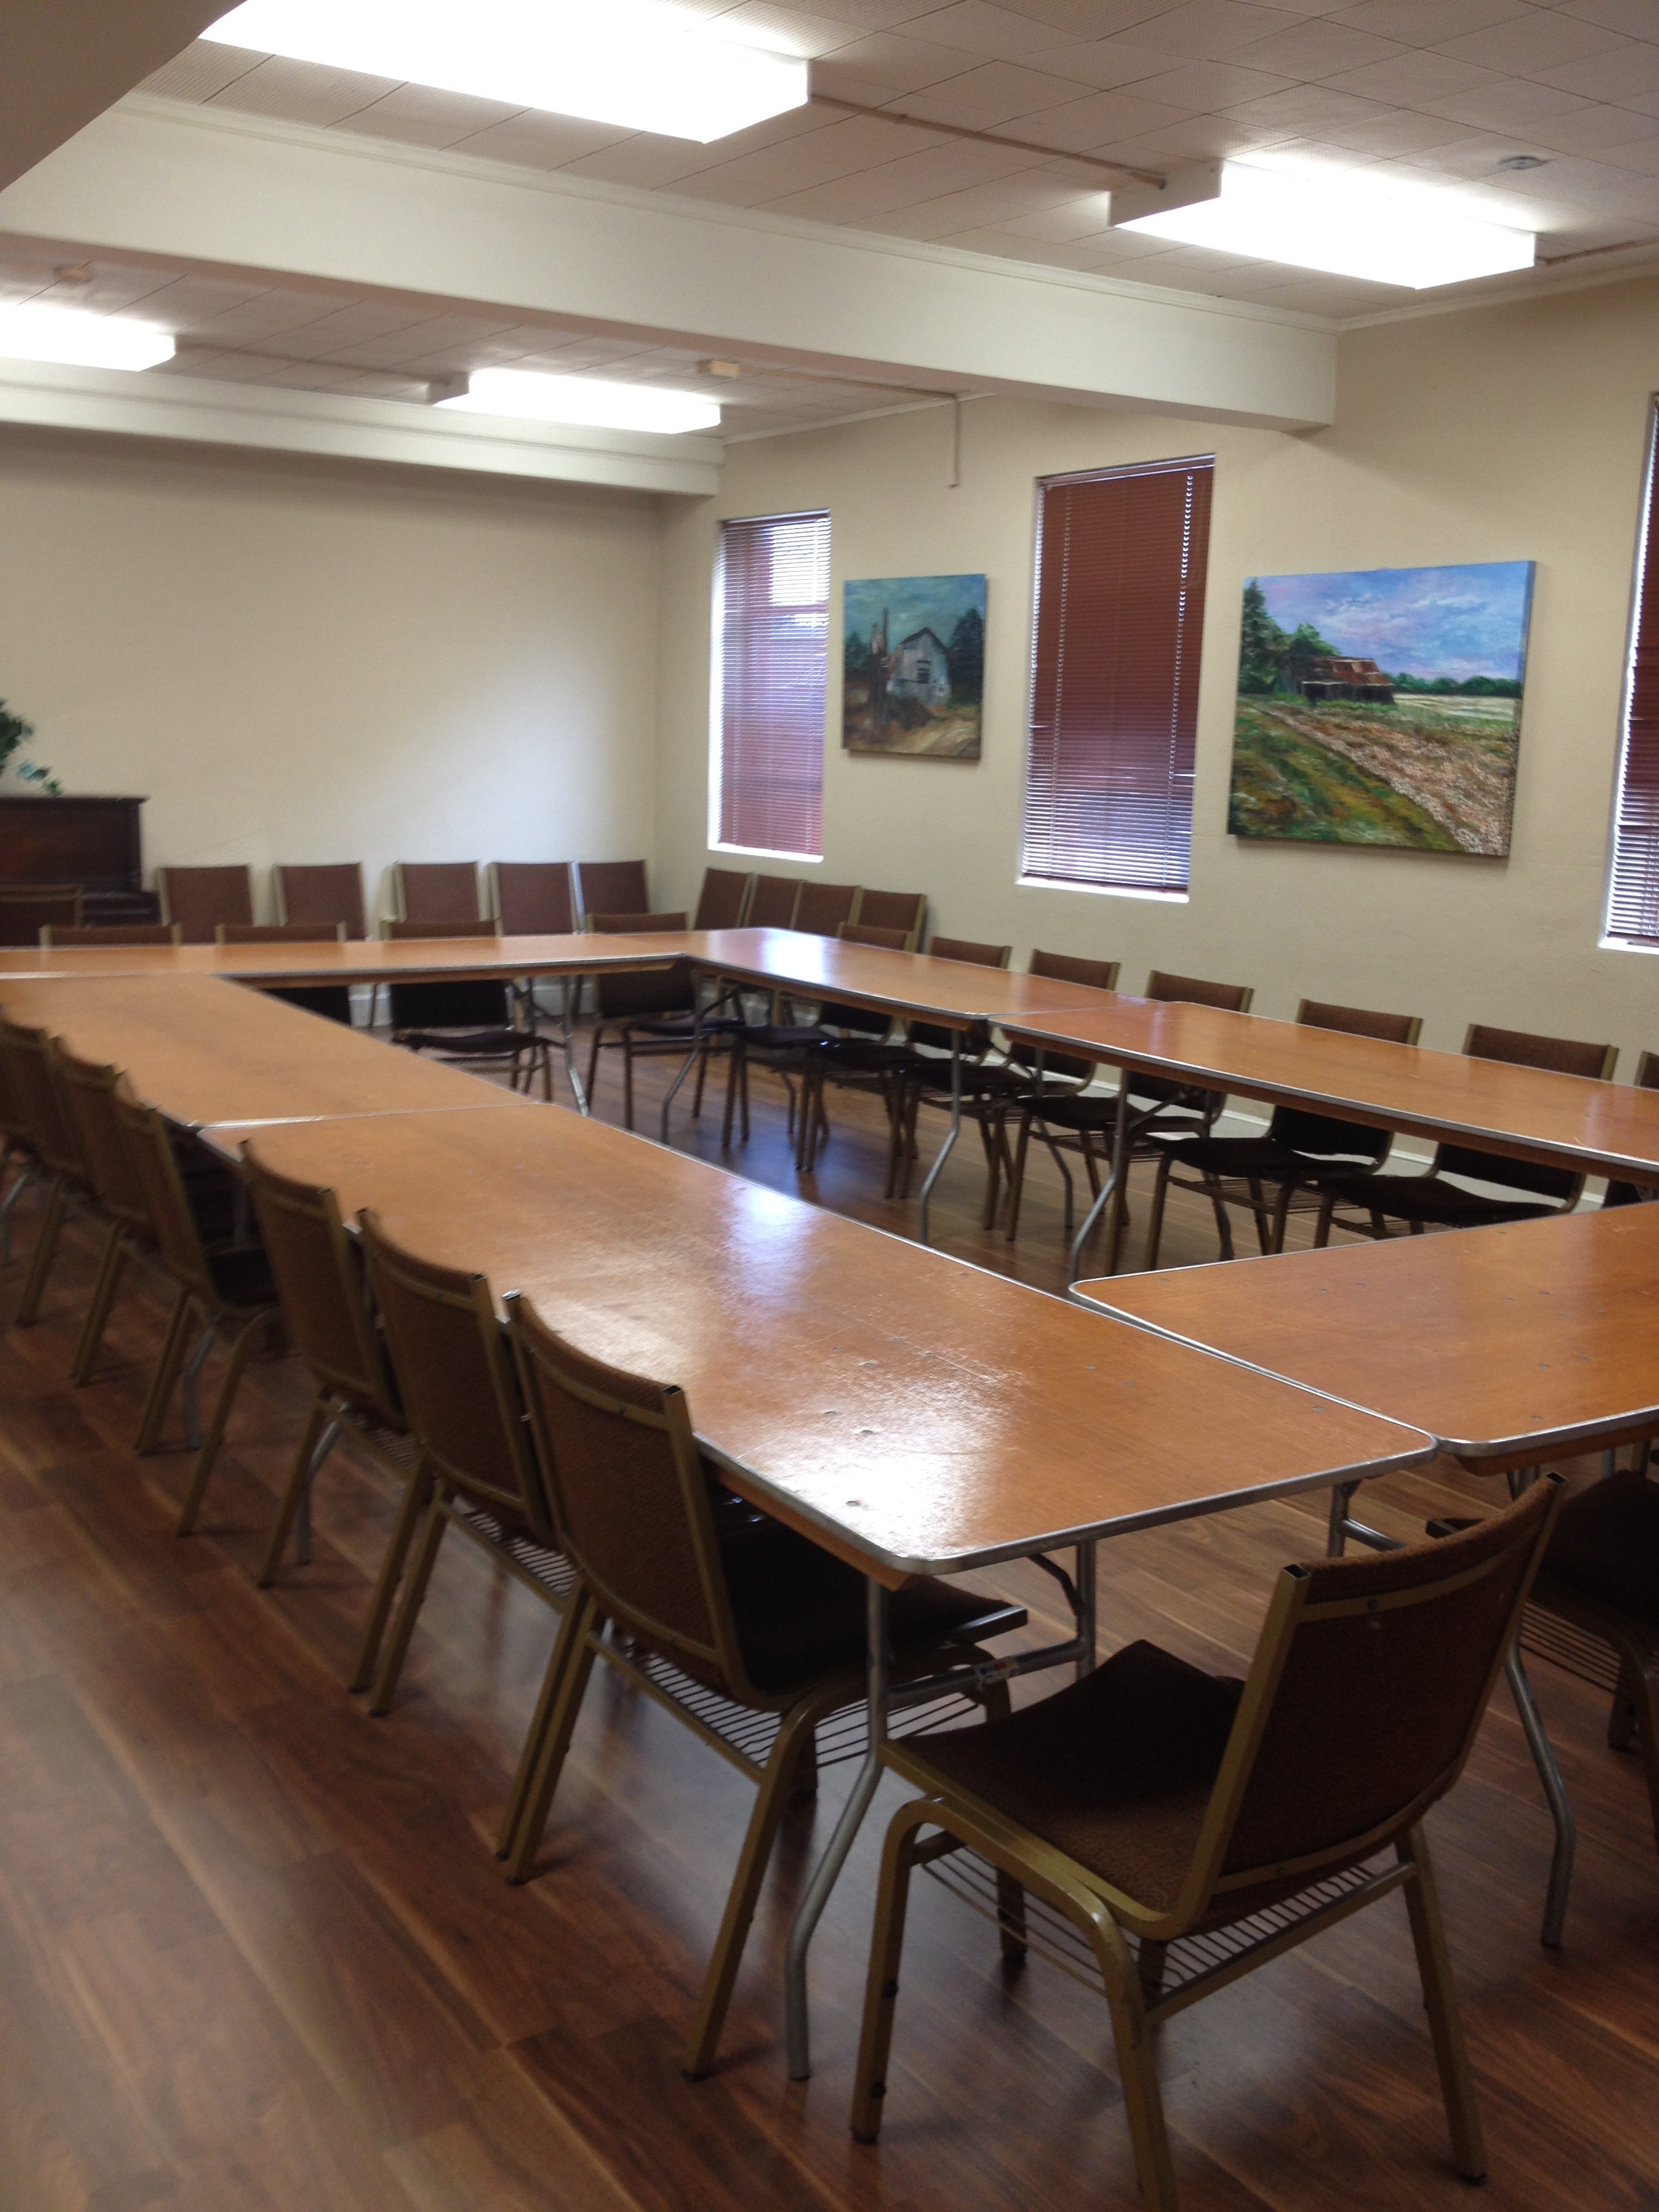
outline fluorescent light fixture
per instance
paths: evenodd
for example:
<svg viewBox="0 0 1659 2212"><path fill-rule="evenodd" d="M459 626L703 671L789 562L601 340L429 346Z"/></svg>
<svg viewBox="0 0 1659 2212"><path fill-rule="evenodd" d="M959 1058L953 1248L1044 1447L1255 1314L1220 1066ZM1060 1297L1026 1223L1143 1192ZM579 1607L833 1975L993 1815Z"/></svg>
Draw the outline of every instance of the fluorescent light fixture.
<svg viewBox="0 0 1659 2212"><path fill-rule="evenodd" d="M1205 163L1176 173L1162 191L1152 186L1112 193L1115 228L1249 258L1419 289L1531 267L1534 259L1534 235L1467 212L1453 191L1378 174L1261 159Z"/></svg>
<svg viewBox="0 0 1659 2212"><path fill-rule="evenodd" d="M805 103L809 93L805 61L736 43L665 0L245 0L200 34L207 40L280 56L644 131L708 143Z"/></svg>
<svg viewBox="0 0 1659 2212"><path fill-rule="evenodd" d="M0 307L0 357L99 368L140 371L171 359L176 350L173 334L155 325L81 310L24 304Z"/></svg>
<svg viewBox="0 0 1659 2212"><path fill-rule="evenodd" d="M483 369L458 380L462 388L434 402L439 408L554 422L675 434L717 428L722 416L720 406L696 395L654 386L586 377L503 369Z"/></svg>

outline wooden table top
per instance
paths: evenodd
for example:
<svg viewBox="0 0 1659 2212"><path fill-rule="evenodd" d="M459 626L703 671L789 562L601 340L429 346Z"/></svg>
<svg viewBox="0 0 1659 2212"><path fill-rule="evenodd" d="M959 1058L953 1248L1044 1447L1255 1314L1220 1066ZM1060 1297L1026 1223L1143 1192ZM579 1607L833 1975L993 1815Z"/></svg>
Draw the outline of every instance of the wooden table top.
<svg viewBox="0 0 1659 2212"><path fill-rule="evenodd" d="M1420 1462L1432 1448L1420 1433L1172 1344L563 1110L512 1115L434 1114L273 1127L252 1135L256 1155L282 1173L333 1187L347 1218L372 1205L393 1237L434 1260L486 1273L497 1296L516 1288L590 1354L684 1387L701 1436L744 1492L890 1583L1203 1512ZM208 1133L233 1146L240 1132Z"/></svg>
<svg viewBox="0 0 1659 2212"><path fill-rule="evenodd" d="M1659 1182L1659 1092L1199 1006L1095 993L1087 1012L1079 1006L1049 1021L1004 1022L1031 1042L1273 1103L1285 1103L1435 1140L1460 1141L1520 1158L1576 1167L1647 1183Z"/></svg>
<svg viewBox="0 0 1659 2212"><path fill-rule="evenodd" d="M442 1109L527 1109L532 1101L500 1085L211 976L178 977L111 978L25 982L0 980L0 1007L11 1020L46 1029L78 1056L126 1070L138 1094L181 1125Z"/></svg>
<svg viewBox="0 0 1659 2212"><path fill-rule="evenodd" d="M459 978L498 979L539 974L591 973L605 968L630 971L665 966L677 952L654 936L571 935L213 945L0 948L0 980L122 976L222 976L254 984L360 983Z"/></svg>
<svg viewBox="0 0 1659 2212"><path fill-rule="evenodd" d="M1429 1431L1459 1458L1491 1468L1532 1464L1542 1451L1588 1449L1659 1431L1659 1205L1644 1205L1510 1224L1083 1282L1072 1293L1099 1310L1299 1382Z"/></svg>

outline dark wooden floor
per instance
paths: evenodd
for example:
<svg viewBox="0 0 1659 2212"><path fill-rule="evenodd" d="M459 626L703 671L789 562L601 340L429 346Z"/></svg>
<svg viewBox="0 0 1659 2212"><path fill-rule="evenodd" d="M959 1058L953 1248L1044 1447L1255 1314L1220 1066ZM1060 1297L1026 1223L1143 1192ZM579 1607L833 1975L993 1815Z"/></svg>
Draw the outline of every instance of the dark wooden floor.
<svg viewBox="0 0 1659 2212"><path fill-rule="evenodd" d="M750 1799L744 1782L644 1701L595 1682L540 1880L510 1892L488 1847L549 1638L548 1615L453 1546L441 1561L398 1707L377 1723L340 1689L340 1669L390 1516L383 1484L341 1454L319 1486L316 1561L266 1596L248 1578L304 1401L291 1365L256 1370L197 1539L171 1534L186 1461L178 1450L139 1462L129 1449L161 1306L143 1290L123 1299L100 1379L77 1393L64 1379L90 1277L90 1240L75 1232L38 1327L0 1339L0 2198L4 2212L709 2212L772 2206L947 2212L1132 2207L1136 2201L1103 2003L1038 1963L1009 1974L986 1928L926 1882L914 1908L884 2138L877 2151L853 2146L845 2123L879 1818L869 1825L813 1950L816 2077L793 2087L781 2063L779 1972L789 1911L841 1800L845 1768L793 1814L744 1967L719 2072L695 2088L678 2076L677 2052ZM1432 1820L1490 2139L1493 2207L1659 2207L1659 1872L1637 1763L1604 1747L1601 1699L1571 1676L1535 1668L1584 1831L1565 1952L1552 1956L1535 1940L1550 1831L1511 1712L1494 1706L1470 1774ZM1389 1903L1171 2023L1160 2059L1188 2212L1457 2204L1401 1907ZM1145 1634L1219 1668L1249 1651L1271 1571L1321 1543L1317 1508L1281 1505L1121 1540L1102 1559L1105 1642ZM1038 1170L1018 1248L977 1231L978 1162L967 1144L944 1185L945 1248L1057 1289L1062 1247L1049 1170ZM908 1228L912 1213L881 1203L876 1131L844 1102L816 1195L885 1227ZM760 1085L745 1170L791 1188L779 1094ZM1394 1482L1370 1510L1404 1532L1467 1478ZM1212 1256L1214 1231L1192 1203L1172 1215L1168 1262ZM1021 1568L1006 1585L1042 1606L1041 1577ZM16 1227L26 1255L36 1218L26 1199Z"/></svg>

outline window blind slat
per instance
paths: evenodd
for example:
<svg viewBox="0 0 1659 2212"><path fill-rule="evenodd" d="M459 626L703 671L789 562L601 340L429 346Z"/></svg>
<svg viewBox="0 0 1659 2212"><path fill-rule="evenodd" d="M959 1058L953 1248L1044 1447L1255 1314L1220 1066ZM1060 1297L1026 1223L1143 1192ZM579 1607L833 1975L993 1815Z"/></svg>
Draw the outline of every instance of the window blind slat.
<svg viewBox="0 0 1659 2212"><path fill-rule="evenodd" d="M1042 489L1023 877L1060 884L1182 892L1188 885L1199 665L1213 460L1200 459L1048 482Z"/></svg>
<svg viewBox="0 0 1659 2212"><path fill-rule="evenodd" d="M1639 574L1632 645L1627 715L1614 826L1607 933L1634 942L1659 945L1659 565L1653 540L1655 439L1650 439L1649 468L1638 549Z"/></svg>
<svg viewBox="0 0 1659 2212"><path fill-rule="evenodd" d="M724 522L720 567L720 692L715 842L723 847L817 858L822 854L822 787L828 623L829 515L816 514Z"/></svg>

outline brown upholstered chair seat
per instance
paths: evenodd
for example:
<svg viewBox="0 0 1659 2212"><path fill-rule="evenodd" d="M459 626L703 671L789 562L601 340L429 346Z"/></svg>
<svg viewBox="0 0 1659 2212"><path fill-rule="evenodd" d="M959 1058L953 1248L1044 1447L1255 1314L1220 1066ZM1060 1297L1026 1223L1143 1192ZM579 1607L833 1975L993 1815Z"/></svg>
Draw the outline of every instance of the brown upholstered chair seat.
<svg viewBox="0 0 1659 2212"><path fill-rule="evenodd" d="M720 1548L738 1639L752 1680L762 1690L781 1698L827 1674L861 1667L866 1653L866 1591L864 1577L806 1538L770 1518L760 1517L720 1531ZM890 1616L893 1655L901 1665L908 1652L951 1640L968 1642L1003 1634L1024 1623L1024 1611L948 1580L929 1577L894 1595Z"/></svg>
<svg viewBox="0 0 1659 2212"><path fill-rule="evenodd" d="M262 1248L244 1246L206 1253L215 1288L227 1306L240 1309L270 1305L276 1300L276 1287L266 1255Z"/></svg>
<svg viewBox="0 0 1659 2212"><path fill-rule="evenodd" d="M431 1049L459 1058L503 1056L547 1042L532 1031L504 1025L471 1030L441 1029L414 1030L398 1033L397 1042L410 1050Z"/></svg>
<svg viewBox="0 0 1659 2212"><path fill-rule="evenodd" d="M1541 1575L1597 1603L1611 1607L1652 1627L1659 1628L1659 1486L1637 1473L1622 1473L1594 1483L1564 1503L1543 1563Z"/></svg>
<svg viewBox="0 0 1659 2212"><path fill-rule="evenodd" d="M929 1739L928 1764L1111 1884L1148 1903L1168 1910L1190 1863L1243 1689L1242 1681L1209 1674L1143 1640L1127 1646L1075 1684L1008 1717Z"/></svg>
<svg viewBox="0 0 1659 2212"><path fill-rule="evenodd" d="M1177 1148L1182 1165L1223 1176L1277 1178L1289 1176L1310 1182L1334 1177L1352 1178L1369 1172L1365 1160L1344 1161L1340 1157L1304 1152L1269 1139L1220 1139L1184 1136L1176 1132L1152 1132L1148 1140Z"/></svg>
<svg viewBox="0 0 1659 2212"><path fill-rule="evenodd" d="M1564 1209L1550 1203L1495 1200L1431 1175L1370 1175L1342 1180L1342 1203L1357 1210L1374 1210L1389 1218L1439 1227L1480 1226L1542 1218Z"/></svg>

